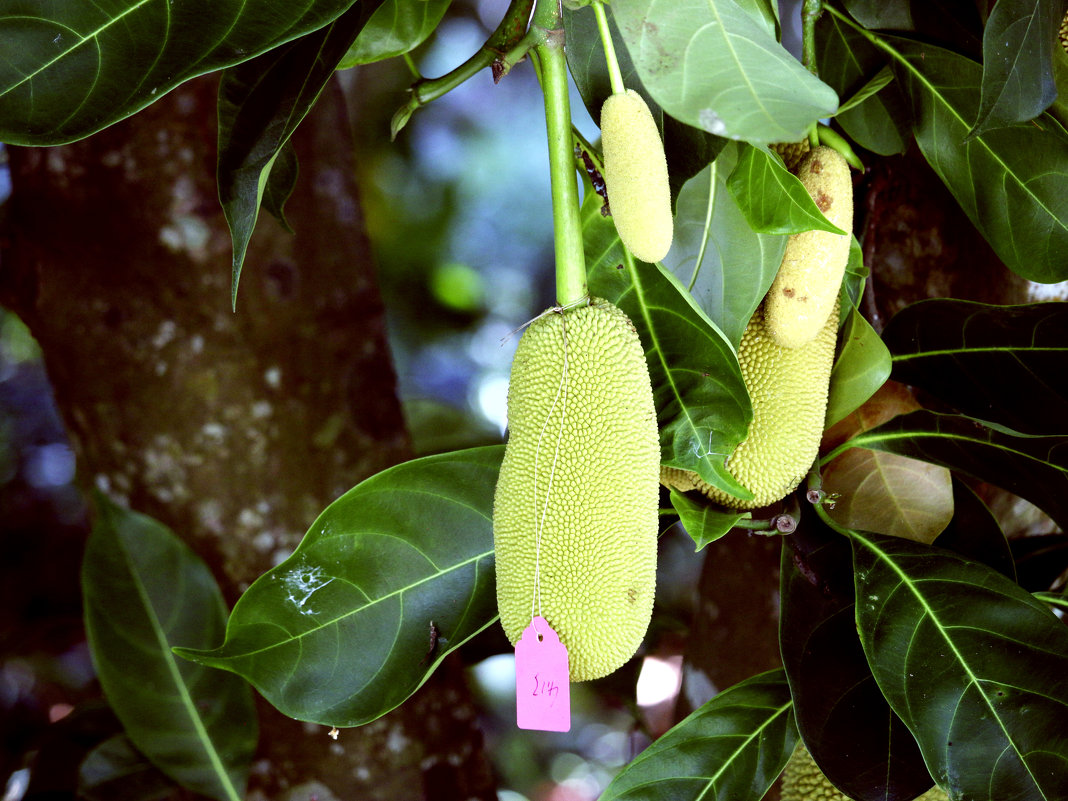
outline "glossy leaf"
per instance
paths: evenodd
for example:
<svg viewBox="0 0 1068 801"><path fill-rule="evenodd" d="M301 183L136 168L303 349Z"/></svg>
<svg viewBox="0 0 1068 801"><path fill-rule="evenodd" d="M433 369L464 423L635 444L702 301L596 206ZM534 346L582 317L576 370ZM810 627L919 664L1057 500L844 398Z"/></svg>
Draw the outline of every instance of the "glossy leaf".
<svg viewBox="0 0 1068 801"><path fill-rule="evenodd" d="M671 490L670 501L673 508L679 516L682 525L695 543L695 551L700 551L707 545L728 533L741 519L751 517L751 513L738 511L726 510L713 505L705 499Z"/></svg>
<svg viewBox="0 0 1068 801"><path fill-rule="evenodd" d="M423 458L397 465L362 482L325 509L289 558L256 580L237 602L227 625L225 642L214 650L180 649L181 656L244 676L280 711L293 718L340 727L355 726L374 720L399 705L421 685L445 656L492 623L497 615L493 575L492 500L504 446L491 446ZM430 639L431 623L440 635L435 644Z"/></svg>
<svg viewBox="0 0 1068 801"><path fill-rule="evenodd" d="M362 0L334 22L315 32L225 72L221 79L219 95L219 152L217 169L220 200L230 229L233 244L231 302L236 307L237 291L245 254L256 223L270 174L291 135L310 110L328 81L332 78L339 62L371 13L382 0ZM285 199L276 193L271 202L280 209ZM287 181L276 180L276 188ZM287 167L284 154L281 166Z"/></svg>
<svg viewBox="0 0 1068 801"><path fill-rule="evenodd" d="M97 674L111 707L122 722L127 736L155 765L179 783L199 793L227 801L242 797L257 736L256 716L249 687L240 679L180 660L171 653L172 646L207 647L221 634L226 619L222 596L208 568L179 540L159 522L122 508L97 495L97 519L85 551L82 573L85 626Z"/></svg>
<svg viewBox="0 0 1068 801"><path fill-rule="evenodd" d="M1052 49L1057 45L1056 34L1068 3L1063 0L998 0L991 12L983 33L983 66L979 115L972 130L973 135L992 129L1030 120L1042 113L1054 100L1057 93L1052 70Z"/></svg>
<svg viewBox="0 0 1068 801"><path fill-rule="evenodd" d="M857 436L822 459L823 464L848 447L861 447L889 451L939 464L1001 487L1030 501L1046 512L1063 527L1068 523L1068 437L1034 437L1015 435L987 427L969 418L923 410L900 416L878 427Z"/></svg>
<svg viewBox="0 0 1068 801"><path fill-rule="evenodd" d="M862 405L885 383L891 372L891 361L890 354L882 340L863 316L855 307L851 307L840 334L839 351L831 373L828 403L824 427L829 427L847 416Z"/></svg>
<svg viewBox="0 0 1068 801"><path fill-rule="evenodd" d="M972 560L989 566L1011 580L1016 581L1016 573L1012 551L996 519L976 493L958 479L953 479L953 495L954 515L950 523L933 543L938 547L953 551Z"/></svg>
<svg viewBox="0 0 1068 801"><path fill-rule="evenodd" d="M822 230L838 234L846 233L829 222L819 209L800 180L786 169L781 160L767 149L743 144L736 164L727 181L728 188L753 230L759 233L778 234L794 234L812 230Z"/></svg>
<svg viewBox="0 0 1068 801"><path fill-rule="evenodd" d="M1052 800L1068 797L1068 734L1063 724L1068 697L1068 628L1027 592L992 569L943 550L897 538L855 533L852 537L857 590L857 624L866 655L885 698L912 731L937 782L956 796L981 801L1009 798Z"/></svg>
<svg viewBox="0 0 1068 801"><path fill-rule="evenodd" d="M842 97L852 99L880 75L890 74L887 55L852 27L830 13L824 13L816 23L817 57L821 77ZM840 108L834 119L855 143L879 155L891 155L904 152L911 137L911 110L896 81L885 86L859 104Z"/></svg>
<svg viewBox="0 0 1068 801"><path fill-rule="evenodd" d="M698 173L716 157L728 141L666 115L642 84L612 16L608 14L608 21L621 74L625 85L641 93L660 129L668 164L671 199L677 198L685 182ZM604 51L593 10L588 7L569 12L565 7L564 17L567 36L566 54L570 73L594 122L599 121L601 108L604 101L612 92Z"/></svg>
<svg viewBox="0 0 1068 801"><path fill-rule="evenodd" d="M0 0L0 42L4 43L5 58L0 59L0 141L25 145L58 144L80 139L138 111L187 79L241 62L327 25L352 5L354 0L310 0L304 3L249 3L238 0L187 0L177 3L154 0L116 0L106 3L63 2L26 4L23 0Z"/></svg>
<svg viewBox="0 0 1068 801"><path fill-rule="evenodd" d="M634 262L623 249L612 221L600 215L600 197L588 192L583 204L582 219L589 292L619 306L635 325L646 351L658 417L663 464L697 472L704 481L744 499L753 496L728 473L724 461L745 436L753 412L734 349L724 336L699 309L683 286L661 266Z"/></svg>
<svg viewBox="0 0 1068 801"><path fill-rule="evenodd" d="M913 737L882 696L860 644L856 627L852 556L849 540L825 526L809 504L804 504L798 529L782 542L779 645L791 689L799 733L823 772L843 791L862 801L884 801L888 798L912 798L933 784Z"/></svg>
<svg viewBox="0 0 1068 801"><path fill-rule="evenodd" d="M672 248L662 262L689 291L699 306L720 329L733 346L737 347L750 318L769 288L779 268L786 243L785 236L754 233L727 187L727 178L736 162L739 145L730 143L713 163L686 184L679 195Z"/></svg>
<svg viewBox="0 0 1068 801"><path fill-rule="evenodd" d="M408 53L427 39L437 27L449 6L452 0L385 0L371 16L337 67L343 69L378 61Z"/></svg>
<svg viewBox="0 0 1068 801"><path fill-rule="evenodd" d="M923 155L1003 262L1022 277L1039 282L1053 282L1068 279L1068 213L1068 133L1048 114L1029 124L989 131L966 140L972 122L977 116L981 67L963 56L929 45L888 37L881 44L892 56L895 73L912 101L915 119L914 134Z"/></svg>
<svg viewBox="0 0 1068 801"><path fill-rule="evenodd" d="M652 801L669 798L676 801L759 801L777 778L794 749L797 740L788 685L782 670L772 670L750 678L718 694L650 745L619 773L600 797L601 801Z"/></svg>
<svg viewBox="0 0 1068 801"><path fill-rule="evenodd" d="M893 317L884 332L884 339L893 354L894 379L921 388L969 416L997 423L1027 434L1068 434L1068 307L1068 303L1053 302L1016 306L993 306L961 300L936 299L912 304Z"/></svg>
<svg viewBox="0 0 1068 801"><path fill-rule="evenodd" d="M888 65L884 67L877 72L852 95L840 105L836 118L840 117L843 113L859 106L893 82L893 74Z"/></svg>
<svg viewBox="0 0 1068 801"><path fill-rule="evenodd" d="M838 98L828 86L817 79L778 43L769 29L733 0L615 0L610 7L644 86L670 116L716 135L758 143L800 140L814 122L835 112Z"/></svg>

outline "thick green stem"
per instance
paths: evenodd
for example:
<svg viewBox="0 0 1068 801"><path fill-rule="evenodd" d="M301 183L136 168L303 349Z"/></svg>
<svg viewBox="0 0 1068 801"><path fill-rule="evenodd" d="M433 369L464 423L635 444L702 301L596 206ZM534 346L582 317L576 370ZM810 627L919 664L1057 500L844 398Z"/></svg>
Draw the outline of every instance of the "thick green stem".
<svg viewBox="0 0 1068 801"><path fill-rule="evenodd" d="M533 21L533 29L540 41L534 49L539 62L546 117L554 227L557 302L562 308L579 303L587 296L586 275L579 210L579 202L573 149L566 62L564 54L564 33L558 0L538 0Z"/></svg>
<svg viewBox="0 0 1068 801"><path fill-rule="evenodd" d="M625 88L615 52L614 45L603 3L594 1L593 6L604 51L613 94L625 93Z"/></svg>
<svg viewBox="0 0 1068 801"><path fill-rule="evenodd" d="M803 0L802 13L802 63L811 72L818 75L818 68L816 58L815 35L815 25L823 10L821 0Z"/></svg>

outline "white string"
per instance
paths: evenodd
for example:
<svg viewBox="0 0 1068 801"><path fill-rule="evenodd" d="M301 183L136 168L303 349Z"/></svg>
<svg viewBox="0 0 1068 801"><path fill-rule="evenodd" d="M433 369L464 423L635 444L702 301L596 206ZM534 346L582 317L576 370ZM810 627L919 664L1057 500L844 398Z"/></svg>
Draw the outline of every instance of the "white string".
<svg viewBox="0 0 1068 801"><path fill-rule="evenodd" d="M559 307L551 310L561 314L563 343L563 359L560 385L541 430L537 443L534 464L534 484L533 488L536 524L536 544L534 582L532 597L531 620L535 617L535 608L538 616L542 617L540 585L540 546L542 533L547 512L560 449L566 415L567 395L568 345L566 326L566 318L562 313L564 309ZM549 478L545 501L539 519L537 484L540 449L547 427L558 401L561 401L561 416L552 465Z"/></svg>

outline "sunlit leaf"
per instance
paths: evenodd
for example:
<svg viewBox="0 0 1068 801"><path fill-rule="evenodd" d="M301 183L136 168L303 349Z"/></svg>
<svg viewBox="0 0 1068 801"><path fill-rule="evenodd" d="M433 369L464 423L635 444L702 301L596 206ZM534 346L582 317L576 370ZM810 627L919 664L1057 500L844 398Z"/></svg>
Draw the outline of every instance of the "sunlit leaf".
<svg viewBox="0 0 1068 801"><path fill-rule="evenodd" d="M760 801L778 776L795 747L797 735L788 685L782 670L773 670L752 677L718 694L654 742L619 773L600 797L602 801L657 801L670 798L674 801Z"/></svg>
<svg viewBox="0 0 1068 801"><path fill-rule="evenodd" d="M779 268L786 243L785 236L754 233L727 187L727 178L736 162L738 144L730 143L712 164L685 185L679 195L672 248L662 262L690 292L697 303L734 346L738 345L750 318L769 288Z"/></svg>
<svg viewBox="0 0 1068 801"><path fill-rule="evenodd" d="M256 580L236 604L227 625L225 642L214 650L179 649L180 655L200 663L232 671L247 679L281 712L297 719L341 727L359 725L375 719L399 705L421 685L445 656L486 627L497 617L493 575L492 502L504 446L493 446L432 456L400 464L365 480L326 508L289 558ZM435 644L430 638L431 623L439 635Z"/></svg>
<svg viewBox="0 0 1068 801"><path fill-rule="evenodd" d="M856 308L851 307L840 334L840 347L831 375L825 427L829 427L853 412L872 396L885 382L891 371L890 354L882 340L863 316Z"/></svg>
<svg viewBox="0 0 1068 801"><path fill-rule="evenodd" d="M706 500L698 499L673 489L670 493L670 500L673 508L679 516L681 523L695 543L695 551L700 551L707 545L728 533L741 519L750 517L752 513L727 510L714 506Z"/></svg>
<svg viewBox="0 0 1068 801"><path fill-rule="evenodd" d="M257 735L256 716L249 687L240 679L175 658L172 646L207 647L221 635L226 615L222 596L208 568L179 540L159 522L122 508L97 495L97 520L84 555L82 585L86 630L97 674L108 700L133 744L161 770L184 786L222 801L235 801L242 796Z"/></svg>
<svg viewBox="0 0 1068 801"><path fill-rule="evenodd" d="M645 87L670 116L717 135L759 143L798 141L814 122L835 112L838 98L828 86L817 79L778 43L767 26L733 0L615 0L610 7Z"/></svg>
<svg viewBox="0 0 1068 801"><path fill-rule="evenodd" d="M857 624L864 650L884 696L913 733L937 782L959 797L983 801L1012 798L1054 801L1068 797L1068 732L1063 725L1068 696L1068 629L1041 603L1000 573L947 551L892 537L856 533L852 536L857 590Z"/></svg>
<svg viewBox="0 0 1068 801"><path fill-rule="evenodd" d="M997 423L1027 434L1068 434L1068 303L1053 302L1016 306L995 306L950 299L937 299L911 304L892 318L884 333L884 339L893 354L894 379L921 388L967 415Z"/></svg>
<svg viewBox="0 0 1068 801"><path fill-rule="evenodd" d="M370 18L337 67L343 69L374 62L409 52L428 38L438 25L452 0L385 0Z"/></svg>
<svg viewBox="0 0 1068 801"><path fill-rule="evenodd" d="M138 111L187 79L242 62L330 23L352 5L354 0L309 0L303 3L250 3L239 0L184 0L178 3L161 0L112 0L108 2L27 3L22 0L0 0L0 35L4 56L0 61L0 140L12 144L59 144L82 138Z"/></svg>

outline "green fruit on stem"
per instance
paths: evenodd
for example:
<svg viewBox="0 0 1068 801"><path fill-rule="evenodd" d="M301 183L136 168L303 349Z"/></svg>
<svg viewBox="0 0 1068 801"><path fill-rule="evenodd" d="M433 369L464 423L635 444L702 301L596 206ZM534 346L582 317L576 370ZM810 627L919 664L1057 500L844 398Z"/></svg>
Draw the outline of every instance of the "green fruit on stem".
<svg viewBox="0 0 1068 801"><path fill-rule="evenodd" d="M667 166L663 145L653 117L643 98L634 89L607 97L602 107L600 119L605 187L612 216L621 241L636 258L645 262L656 262L664 258L670 249L673 235L673 224Z"/></svg>
<svg viewBox="0 0 1068 801"><path fill-rule="evenodd" d="M593 299L588 306L543 314L524 332L514 357L508 396L509 436L495 494L493 522L498 606L503 629L514 645L535 614L545 617L568 650L572 682L604 677L630 659L640 645L650 619L654 594L659 502L658 479L660 448L650 380L640 339L628 317L608 301Z"/></svg>

